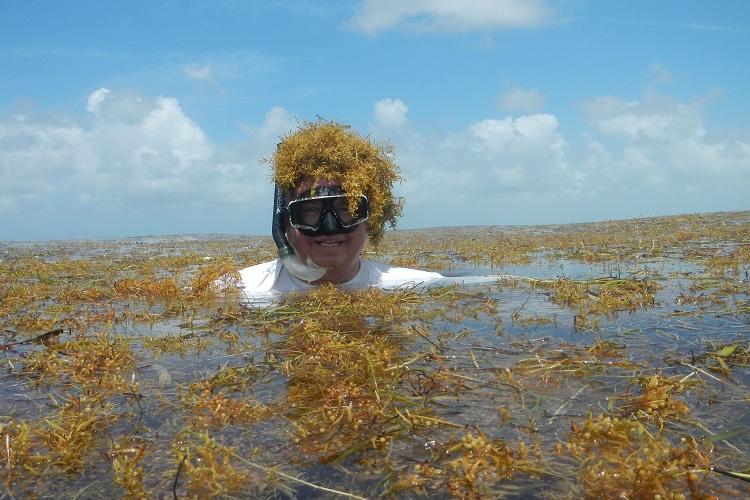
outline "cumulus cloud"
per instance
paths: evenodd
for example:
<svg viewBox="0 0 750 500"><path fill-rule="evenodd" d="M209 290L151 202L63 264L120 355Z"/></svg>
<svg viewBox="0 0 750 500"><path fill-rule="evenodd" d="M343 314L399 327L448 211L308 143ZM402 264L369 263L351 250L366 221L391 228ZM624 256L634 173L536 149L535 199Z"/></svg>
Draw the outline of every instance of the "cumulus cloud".
<svg viewBox="0 0 750 500"><path fill-rule="evenodd" d="M408 108L402 100L398 99L387 98L377 102L374 106L373 114L377 127L388 128L401 128L407 121L406 115Z"/></svg>
<svg viewBox="0 0 750 500"><path fill-rule="evenodd" d="M750 136L731 136L709 133L704 123L701 103L684 103L664 95L648 94L641 99L628 101L612 97L602 97L588 101L583 107L591 129L600 134L596 140L598 147L607 149L609 153L600 163L606 163L611 178L630 183L637 179L651 185L690 189L716 188L733 186L750 185Z"/></svg>
<svg viewBox="0 0 750 500"><path fill-rule="evenodd" d="M487 119L469 126L469 136L473 139L469 144L472 149L485 155L487 159L506 163L511 162L524 161L531 164L556 162L563 158L566 142L558 131L558 121L555 116L548 114L538 114L513 118L509 117L502 119Z"/></svg>
<svg viewBox="0 0 750 500"><path fill-rule="evenodd" d="M87 130L80 143L71 145L73 149L90 150L90 160L87 165L77 164L71 167L85 170L85 176L77 180L105 193L115 189L123 191L129 196L170 201L194 195L194 178L205 175L214 151L214 146L196 122L186 116L176 99L164 97L151 98L127 93L120 94L104 93L101 88L89 97L89 102L96 100L98 105L93 108L94 121L91 129Z"/></svg>
<svg viewBox="0 0 750 500"><path fill-rule="evenodd" d="M750 135L742 131L712 132L703 117L710 98L687 102L650 92L634 101L606 95L588 100L581 106L587 127L578 135L565 134L565 124L554 114L534 112L510 116L485 116L448 131L427 134L414 128L407 119L408 105L396 98L383 99L373 105L373 133L391 141L407 180L397 193L407 198L406 215L412 226L552 222L653 214L657 211L679 212L738 208L750 198ZM296 128L298 121L283 107L270 108L260 122L243 125L244 138L228 144L215 144L174 98L149 96L102 88L92 92L84 104L89 114L86 120L18 113L0 118L0 213L19 215L45 206L63 221L71 203L94 213L106 206L137 207L156 207L149 214L161 213L162 207L170 206L175 221L190 210L194 217L207 213L202 207L232 204L241 228L253 216L262 232L271 196L270 172L258 160L272 153L279 137ZM649 200L648 213L633 212L633 200Z"/></svg>
<svg viewBox="0 0 750 500"><path fill-rule="evenodd" d="M523 88L518 85L501 92L499 106L501 111L512 113L521 112L534 112L543 109L546 103L546 95L534 88Z"/></svg>
<svg viewBox="0 0 750 500"><path fill-rule="evenodd" d="M584 105L584 110L591 125L598 131L607 135L641 141L684 141L687 137L698 138L706 135L699 106L678 102L665 96L647 95L643 99L627 101L612 97L601 97L587 101Z"/></svg>
<svg viewBox="0 0 750 500"><path fill-rule="evenodd" d="M110 90L105 88L100 88L93 92L89 95L87 101L86 110L91 113L96 113L99 111L101 103L105 100L107 96L110 92Z"/></svg>
<svg viewBox="0 0 750 500"><path fill-rule="evenodd" d="M249 140L256 144L259 148L263 144L267 144L277 140L283 135L296 128L298 123L295 117L282 107L277 106L272 108L267 112L261 125L245 125L243 128Z"/></svg>
<svg viewBox="0 0 750 500"><path fill-rule="evenodd" d="M401 191L408 197L407 206L437 205L435 190L439 192L440 206L447 207L453 204L463 207L455 213L467 211L467 202L471 207L490 206L563 185L568 168L566 159L568 144L558 129L557 117L547 114L537 114L517 117L489 118L470 124L463 130L440 137L400 136L393 138L399 163L403 166L407 180ZM484 222L473 223L488 223L492 212L478 212Z"/></svg>
<svg viewBox="0 0 750 500"><path fill-rule="evenodd" d="M708 210L739 209L740 200L750 199L750 135L736 130L732 135L710 132L703 117L706 99L684 102L662 95L647 94L636 101L604 96L587 101L583 107L587 126L580 136L566 136L557 116L546 113L486 118L466 125L463 129L441 135L427 136L407 131L391 130L388 136L396 146L396 159L404 170L406 182L399 191L407 199L406 214L418 214L412 223L416 226L443 224L496 224L508 219L518 223L545 223Z"/></svg>
<svg viewBox="0 0 750 500"><path fill-rule="evenodd" d="M81 165L80 170L91 163L91 148L80 147L85 141L86 131L80 127L67 121L57 119L41 121L22 115L16 115L0 122L0 197L3 201L1 206L8 210L15 209L21 202L34 202L50 196L70 182L71 177L80 169L71 165Z"/></svg>
<svg viewBox="0 0 750 500"><path fill-rule="evenodd" d="M544 0L414 0L407 2L400 0L362 0L354 15L347 23L348 28L369 35L373 35L392 28L401 27L424 31L441 31L458 32L531 27L549 22L553 16L551 10Z"/></svg>
<svg viewBox="0 0 750 500"><path fill-rule="evenodd" d="M246 140L217 147L196 122L187 116L177 100L169 97L151 97L101 88L91 93L85 105L92 118L84 125L69 119L53 120L18 114L0 120L0 210L17 210L32 203L44 203L45 199L56 196L82 203L133 204L248 203L267 187L268 179L257 162L273 148L278 136L293 127L290 115L281 108L272 108L261 125L248 127Z"/></svg>

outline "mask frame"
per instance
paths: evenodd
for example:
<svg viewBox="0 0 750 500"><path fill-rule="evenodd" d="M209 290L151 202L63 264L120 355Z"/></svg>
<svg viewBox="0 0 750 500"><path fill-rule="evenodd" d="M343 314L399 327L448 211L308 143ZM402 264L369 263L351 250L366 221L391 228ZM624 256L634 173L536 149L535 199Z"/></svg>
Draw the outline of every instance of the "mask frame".
<svg viewBox="0 0 750 500"><path fill-rule="evenodd" d="M355 230L358 225L368 220L369 216L369 200L363 194L357 197L357 207L355 212L348 221L339 211L348 210L350 196L343 194L339 188L327 188L323 196L308 196L290 201L286 208L288 223L307 236L313 236L337 234L346 234ZM319 212L316 224L306 223L304 219L305 204L314 201L322 201L322 206L316 208ZM335 207L335 201L343 199L346 204L346 209ZM318 189L312 192L319 192L322 190Z"/></svg>

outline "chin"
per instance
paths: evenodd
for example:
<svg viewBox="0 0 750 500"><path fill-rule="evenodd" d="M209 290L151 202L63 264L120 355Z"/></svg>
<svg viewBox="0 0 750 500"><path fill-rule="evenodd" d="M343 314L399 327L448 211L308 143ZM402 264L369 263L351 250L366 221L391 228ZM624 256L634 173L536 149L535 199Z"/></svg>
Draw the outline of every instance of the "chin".
<svg viewBox="0 0 750 500"><path fill-rule="evenodd" d="M365 228L363 224L359 229L347 234L339 234L327 236L309 237L302 234L297 230L293 228L287 232L287 238L301 260L305 261L309 258L316 265L327 269L329 275L344 274L348 275L353 268L357 267L359 261L361 250L365 240Z"/></svg>
<svg viewBox="0 0 750 500"><path fill-rule="evenodd" d="M346 265L346 259L341 257L325 256L316 256L314 255L310 257L312 261L319 266L326 268L330 270Z"/></svg>

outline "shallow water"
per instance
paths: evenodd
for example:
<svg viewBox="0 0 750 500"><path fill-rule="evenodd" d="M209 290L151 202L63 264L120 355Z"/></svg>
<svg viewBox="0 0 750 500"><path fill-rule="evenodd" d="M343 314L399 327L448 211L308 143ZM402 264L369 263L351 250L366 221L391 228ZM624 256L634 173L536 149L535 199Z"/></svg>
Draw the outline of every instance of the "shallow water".
<svg viewBox="0 0 750 500"><path fill-rule="evenodd" d="M361 324L322 302L299 306L271 302L244 308L232 293L199 299L189 294L200 271L213 262L227 261L241 268L274 254L269 239L189 236L134 238L122 240L0 244L4 371L0 385L0 420L6 452L0 453L6 496L173 496L263 496L332 497L327 488L364 497L524 496L529 498L606 496L630 486L630 495L652 494L650 483L620 483L614 478L600 480L612 489L589 485L586 474L608 475L619 466L610 459L624 444L600 440L587 455L568 447L588 417L608 416L640 424L656 454L657 446L678 448L686 437L694 438L708 464L737 472L750 467L750 406L748 262L741 254L733 267L709 267L709 259L730 255L749 243L747 229L669 243L655 255L651 247L595 262L579 260L540 244L519 263L466 258L457 252L432 252L447 280L419 290L422 300L404 294L406 314L395 320L383 312L363 312ZM319 389L293 366L311 361L295 351L296 329L307 320L329 317L350 326L334 332L339 340L366 334L395 350L380 372L375 357L361 387L349 387L343 399L306 398L304 391ZM685 474L698 470L697 493L740 498L750 491L742 481L706 471L706 462L684 467L659 477L666 491L692 495ZM572 250L601 227L457 229L448 236L489 245L515 231L525 238L571 233ZM595 313L610 283L640 283L645 279L659 286L652 301ZM392 246L367 257L385 260L424 254L440 230L391 234ZM179 288L166 298L138 291L129 296L116 287L125 279L161 279L172 276ZM358 429L322 416L326 411L342 411L341 401L357 400L377 408ZM200 405L219 395L228 397L224 404L249 404L271 409L245 419ZM465 443L468 435L506 446L515 465L504 471L495 456ZM665 407L647 411L646 382L656 375L675 384L661 394ZM562 280L584 283L585 303L564 303L553 283ZM204 437L234 451L215 449L214 487L199 466L211 463ZM348 381L343 361L316 367L318 375ZM96 298L65 298L70 289L101 291ZM115 367L116 339L123 339L123 355L133 355ZM745 212L708 221L746 223ZM618 455L623 468L633 467L636 451ZM69 423L90 417L96 425L79 429ZM106 337L105 349L92 354L94 339ZM83 360L80 370L93 370L86 378L68 369ZM38 336L59 328L63 331L42 344ZM642 228L668 226L656 218L638 225ZM433 426L407 415L407 411L433 419ZM232 480L227 463L245 477ZM61 444L77 453L65 456L57 447ZM209 381L210 391L202 393L195 387ZM125 469L138 480L125 481Z"/></svg>

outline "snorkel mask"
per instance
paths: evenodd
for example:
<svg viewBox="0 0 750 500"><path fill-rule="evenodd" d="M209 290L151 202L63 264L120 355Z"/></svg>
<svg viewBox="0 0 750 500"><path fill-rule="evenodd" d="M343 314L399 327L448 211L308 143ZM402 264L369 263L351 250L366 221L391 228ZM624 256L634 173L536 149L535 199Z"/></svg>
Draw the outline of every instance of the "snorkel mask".
<svg viewBox="0 0 750 500"><path fill-rule="evenodd" d="M338 186L324 186L310 189L302 193L300 197L289 202L286 208L289 223L304 235L311 237L338 234L346 234L355 230L358 225L366 221L369 216L369 203L367 197L362 195L354 197L352 209L352 199Z"/></svg>

